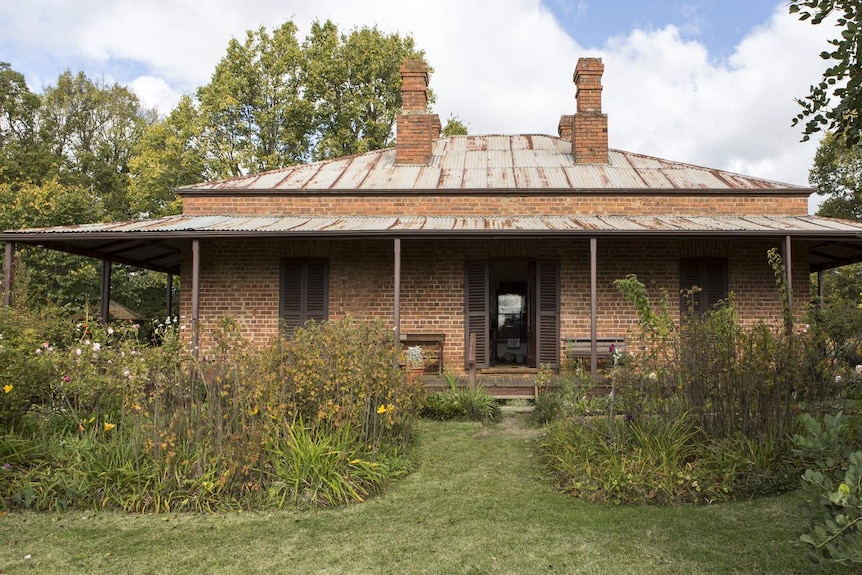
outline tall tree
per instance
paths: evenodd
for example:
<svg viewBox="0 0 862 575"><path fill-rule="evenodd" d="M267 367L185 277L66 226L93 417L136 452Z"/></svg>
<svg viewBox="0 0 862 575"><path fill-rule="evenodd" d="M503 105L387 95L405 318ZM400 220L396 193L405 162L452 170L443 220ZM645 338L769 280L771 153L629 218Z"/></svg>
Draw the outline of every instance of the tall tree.
<svg viewBox="0 0 862 575"><path fill-rule="evenodd" d="M793 125L804 122L803 140L822 130L833 131L844 137L850 146L857 145L862 135L862 59L862 0L789 0L789 10L791 14L798 14L800 20L807 20L816 26L833 15L839 32L838 37L828 40L834 50L821 52L821 57L830 62L830 66L825 70L821 81L810 88L809 95L798 101L803 109L793 120ZM832 105L832 96L838 99L838 104Z"/></svg>
<svg viewBox="0 0 862 575"><path fill-rule="evenodd" d="M12 69L9 63L0 62L0 182L40 181L50 170L52 163L46 157L38 137L37 118L41 102L39 96L30 91L23 75Z"/></svg>
<svg viewBox="0 0 862 575"><path fill-rule="evenodd" d="M323 159L364 152L389 146L394 125L401 103L399 67L404 60L424 57L424 52L416 49L412 37L408 36L403 38L396 34L386 34L375 28L354 28L347 34L340 34L336 26L330 20L323 23L315 21L303 46L305 54L304 76L305 96L314 105L313 159Z"/></svg>
<svg viewBox="0 0 862 575"><path fill-rule="evenodd" d="M205 146L202 140L201 117L192 98L186 94L168 116L150 125L141 139L136 142L129 164L131 179L129 194L131 211L135 217L153 217L181 213L181 203L175 191L178 187L217 177L219 173L209 171L203 151Z"/></svg>
<svg viewBox="0 0 862 575"><path fill-rule="evenodd" d="M90 80L82 71L76 74L66 71L59 76L56 84L45 89L40 116L40 128L43 140L48 143L53 154L60 162L59 175L61 182L89 189L95 201L99 201L106 219L128 219L131 215L127 193L129 184L128 165L134 144L142 135L147 124L155 120L155 112L142 108L136 96L126 88L117 84L108 85Z"/></svg>
<svg viewBox="0 0 862 575"><path fill-rule="evenodd" d="M268 170L308 159L308 141L311 108L304 98L301 82L302 54L296 36L296 25L287 21L270 34L262 27L255 31L248 31L244 43L231 39L226 54L218 64L209 84L199 89L197 93L202 119L202 140L205 146L206 160L215 175L227 177Z"/></svg>

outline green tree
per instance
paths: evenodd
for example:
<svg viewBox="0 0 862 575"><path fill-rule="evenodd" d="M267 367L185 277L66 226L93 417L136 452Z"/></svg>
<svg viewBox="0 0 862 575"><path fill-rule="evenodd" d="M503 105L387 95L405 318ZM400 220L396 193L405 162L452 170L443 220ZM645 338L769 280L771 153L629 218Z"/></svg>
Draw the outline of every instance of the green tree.
<svg viewBox="0 0 862 575"><path fill-rule="evenodd" d="M819 145L809 177L809 183L816 188L818 194L826 196L817 213L822 216L850 219L862 221L862 149L858 146L849 146L845 137L828 132Z"/></svg>
<svg viewBox="0 0 862 575"><path fill-rule="evenodd" d="M40 130L42 138L50 147L51 153L59 162L58 177L62 183L87 189L99 202L105 219L122 220L131 216L128 198L129 176L128 164L135 142L142 136L147 125L155 120L155 112L143 109L135 95L118 84L108 85L90 80L82 71L74 75L68 70L58 77L56 84L47 88L43 95L40 113Z"/></svg>
<svg viewBox="0 0 862 575"><path fill-rule="evenodd" d="M313 106L312 157L317 160L365 152L390 145L394 125L401 106L400 80L399 67L405 59L424 58L424 52L416 49L412 37L408 36L403 38L396 34L386 34L375 28L355 28L346 34L340 34L336 26L330 20L323 23L315 21L303 46L304 54L303 83L306 89L305 96Z"/></svg>
<svg viewBox="0 0 862 575"><path fill-rule="evenodd" d="M40 181L51 170L52 162L47 159L38 136L37 119L41 103L40 97L29 90L23 75L12 69L9 63L0 62L0 182Z"/></svg>
<svg viewBox="0 0 862 575"><path fill-rule="evenodd" d="M303 97L303 88L301 84L302 52L296 37L296 25L287 21L270 34L262 27L255 31L248 30L244 43L231 39L226 54L218 64L209 84L198 89L197 95L202 121L202 138L205 156L211 172L220 177L228 177L273 169L308 159L311 107Z"/></svg>
<svg viewBox="0 0 862 575"><path fill-rule="evenodd" d="M803 110L793 119L793 126L804 121L803 140L807 140L812 134L825 130L833 131L846 138L848 145L856 146L862 134L862 118L859 113L862 108L862 0L789 0L789 10L791 14L798 14L800 20L808 20L817 26L830 16L835 17L837 27L840 31L837 37L829 40L832 50L822 52L821 57L830 62L830 66L825 70L821 81L810 88L809 95L798 101ZM832 96L838 100L837 105L832 105Z"/></svg>
<svg viewBox="0 0 862 575"><path fill-rule="evenodd" d="M140 140L134 145L133 156L129 162L131 181L129 192L130 208L135 217L155 217L180 213L181 203L175 191L178 187L199 182L218 175L208 171L204 155L201 133L201 117L192 98L187 95L182 98L174 110L166 117L150 125Z"/></svg>
<svg viewBox="0 0 862 575"><path fill-rule="evenodd" d="M450 116L442 130L443 136L468 135L468 130L467 125L463 123L460 119L454 116Z"/></svg>

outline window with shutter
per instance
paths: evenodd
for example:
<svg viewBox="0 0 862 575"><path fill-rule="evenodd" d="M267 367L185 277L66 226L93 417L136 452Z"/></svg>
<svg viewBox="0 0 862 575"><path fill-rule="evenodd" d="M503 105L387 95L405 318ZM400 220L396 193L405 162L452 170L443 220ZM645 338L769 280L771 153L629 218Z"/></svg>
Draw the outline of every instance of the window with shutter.
<svg viewBox="0 0 862 575"><path fill-rule="evenodd" d="M690 311L696 314L700 314L708 311L719 302L728 297L728 267L726 258L705 257L701 258L680 258L680 305L681 315L687 315ZM696 287L700 288L698 292L692 295L691 302L687 301L686 292Z"/></svg>
<svg viewBox="0 0 862 575"><path fill-rule="evenodd" d="M289 333L305 324L309 320L323 321L328 319L328 285L329 273L327 260L311 259L284 259L281 267L280 314L284 327Z"/></svg>

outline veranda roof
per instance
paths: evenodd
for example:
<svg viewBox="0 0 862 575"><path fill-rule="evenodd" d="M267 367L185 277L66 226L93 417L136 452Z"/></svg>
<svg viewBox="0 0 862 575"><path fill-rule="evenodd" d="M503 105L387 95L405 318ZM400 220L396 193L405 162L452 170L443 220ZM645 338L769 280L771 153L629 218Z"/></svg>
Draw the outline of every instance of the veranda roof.
<svg viewBox="0 0 862 575"><path fill-rule="evenodd" d="M807 240L811 269L815 271L862 261L862 223L814 216L515 216L508 217L494 216L292 216L176 215L157 219L15 230L0 233L0 241L34 245L175 274L179 273L182 242L191 239L229 238L369 238L373 237L408 238L520 238L562 236L574 238L653 237L728 237L739 236L784 237Z"/></svg>

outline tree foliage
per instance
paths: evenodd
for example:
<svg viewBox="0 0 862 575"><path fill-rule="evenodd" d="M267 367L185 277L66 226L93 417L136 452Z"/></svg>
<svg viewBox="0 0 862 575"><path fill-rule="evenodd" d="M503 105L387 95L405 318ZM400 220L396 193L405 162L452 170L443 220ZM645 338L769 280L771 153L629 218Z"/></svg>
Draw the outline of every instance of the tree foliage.
<svg viewBox="0 0 862 575"><path fill-rule="evenodd" d="M313 124L310 139L312 159L323 159L364 152L390 146L393 127L401 106L401 83L399 68L404 59L422 58L424 53L416 50L412 37L384 33L376 28L355 28L343 35L331 21L314 23L303 47L305 59L303 81L306 97L313 108Z"/></svg>
<svg viewBox="0 0 862 575"><path fill-rule="evenodd" d="M817 25L833 15L840 33L837 37L829 40L832 50L822 52L820 57L830 62L830 66L825 70L821 81L810 87L809 95L798 101L803 110L793 119L793 126L804 123L803 141L821 130L830 130L842 135L850 146L858 145L862 129L862 119L859 114L862 103L862 0L790 0L789 13L798 15L799 19ZM832 105L832 96L838 100L838 104Z"/></svg>
<svg viewBox="0 0 862 575"><path fill-rule="evenodd" d="M448 137L458 135L468 135L468 127L458 117L450 116L442 130L443 136Z"/></svg>
<svg viewBox="0 0 862 575"><path fill-rule="evenodd" d="M813 166L809 174L809 183L816 187L817 193L827 197L818 210L818 216L835 217L862 221L862 149L857 146L848 146L846 138L829 132L821 142L816 153Z"/></svg>

